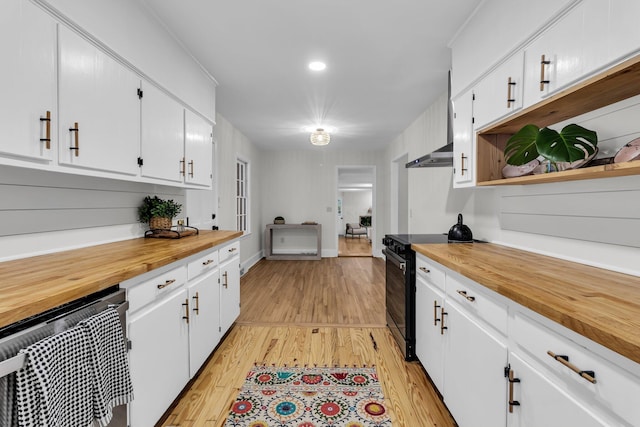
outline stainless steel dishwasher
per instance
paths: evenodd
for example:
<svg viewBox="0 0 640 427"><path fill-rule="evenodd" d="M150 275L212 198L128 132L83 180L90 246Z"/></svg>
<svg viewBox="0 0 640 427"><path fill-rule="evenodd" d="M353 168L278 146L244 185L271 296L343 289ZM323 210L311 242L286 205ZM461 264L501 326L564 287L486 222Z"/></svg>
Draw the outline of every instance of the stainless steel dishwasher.
<svg viewBox="0 0 640 427"><path fill-rule="evenodd" d="M19 350L45 338L75 326L80 321L109 308L114 308L118 310L123 333L126 343L126 312L129 304L125 299L125 289L120 289L117 285L47 311L7 326L0 329L0 427L11 427L18 426L15 400L16 372L24 365L24 355L18 355ZM127 405L122 405L113 408L113 417L108 427L127 427Z"/></svg>

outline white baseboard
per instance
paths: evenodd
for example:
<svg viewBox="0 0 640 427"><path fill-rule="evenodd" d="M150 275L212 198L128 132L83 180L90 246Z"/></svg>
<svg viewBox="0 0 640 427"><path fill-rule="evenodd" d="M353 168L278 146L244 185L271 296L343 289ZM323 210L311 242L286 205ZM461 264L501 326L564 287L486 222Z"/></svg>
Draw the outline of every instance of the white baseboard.
<svg viewBox="0 0 640 427"><path fill-rule="evenodd" d="M243 262L241 262L241 272L242 274L246 274L252 267L264 257L263 251L261 250L256 253Z"/></svg>

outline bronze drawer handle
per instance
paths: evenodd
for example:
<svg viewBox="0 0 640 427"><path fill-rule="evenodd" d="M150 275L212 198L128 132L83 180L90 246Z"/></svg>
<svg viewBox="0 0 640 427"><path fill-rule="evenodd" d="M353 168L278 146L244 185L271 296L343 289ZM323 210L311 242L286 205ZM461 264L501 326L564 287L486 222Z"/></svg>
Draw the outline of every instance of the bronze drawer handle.
<svg viewBox="0 0 640 427"><path fill-rule="evenodd" d="M45 123L45 137L40 139L41 142L45 142L46 149L50 149L51 137L51 111L46 111L46 113L45 117L40 117L40 121Z"/></svg>
<svg viewBox="0 0 640 427"><path fill-rule="evenodd" d="M203 266L206 266L216 261L212 260L214 259L209 259L202 263Z"/></svg>
<svg viewBox="0 0 640 427"><path fill-rule="evenodd" d="M165 283L161 284L158 284L157 287L158 289L162 289L166 287L171 285L172 284L177 280L175 279L169 279L171 280L166 280Z"/></svg>
<svg viewBox="0 0 640 427"><path fill-rule="evenodd" d="M78 157L80 149L79 144L79 126L78 122L74 122L74 127L69 129L70 132L74 132L74 146L73 146L68 149L76 151L75 152L75 157Z"/></svg>
<svg viewBox="0 0 640 427"><path fill-rule="evenodd" d="M512 105L515 101L512 94L512 88L517 84L514 80L513 82L511 77L509 77L508 80L508 85L507 104L507 108L511 108L511 103Z"/></svg>
<svg viewBox="0 0 640 427"><path fill-rule="evenodd" d="M426 274L430 273L430 270L424 267L419 267L419 269L425 273L428 273Z"/></svg>
<svg viewBox="0 0 640 427"><path fill-rule="evenodd" d="M581 370L573 364L569 362L569 357L565 355L557 355L551 351L547 351L547 354L562 364L567 367L580 376L595 385L597 382L595 378L595 371L589 371Z"/></svg>
<svg viewBox="0 0 640 427"><path fill-rule="evenodd" d="M540 69L540 91L544 91L544 88L545 84L549 84L550 82L549 80L545 79L545 66L550 64L552 62L548 60L547 60L544 54L541 56Z"/></svg>
<svg viewBox="0 0 640 427"><path fill-rule="evenodd" d="M455 291L466 299L471 302L474 302L476 297L467 295L467 291L461 290L459 290Z"/></svg>

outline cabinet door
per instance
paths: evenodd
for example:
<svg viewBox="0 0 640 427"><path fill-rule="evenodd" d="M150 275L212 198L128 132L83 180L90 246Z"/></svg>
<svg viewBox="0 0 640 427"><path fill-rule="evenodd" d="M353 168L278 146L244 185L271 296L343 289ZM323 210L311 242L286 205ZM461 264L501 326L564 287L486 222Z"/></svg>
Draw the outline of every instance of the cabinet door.
<svg viewBox="0 0 640 427"><path fill-rule="evenodd" d="M55 124L57 120L55 67L56 37L56 25L52 18L30 2L21 0L5 0L0 3L0 51L3 57L3 65L0 70L0 127L2 134L0 141L0 153L18 157L46 161L50 160L53 140L47 145L46 139L48 123L51 139L55 133ZM46 122L40 120L47 117L48 111L52 121Z"/></svg>
<svg viewBox="0 0 640 427"><path fill-rule="evenodd" d="M522 108L523 102L522 94L523 92L523 75L524 57L523 52L519 51L483 79L474 89L473 112L474 129L478 129L489 123L497 120Z"/></svg>
<svg viewBox="0 0 640 427"><path fill-rule="evenodd" d="M137 312L131 316L128 325L128 335L133 345L129 354L131 376L135 398L129 406L130 412L129 425L137 427L154 425L170 405L189 379L188 325L184 317L186 312L187 290L183 289L156 304Z"/></svg>
<svg viewBox="0 0 640 427"><path fill-rule="evenodd" d="M525 49L524 92L524 106L527 107L534 104L549 95L565 87L582 76L584 68L583 39L583 25L584 5L580 4L561 18Z"/></svg>
<svg viewBox="0 0 640 427"><path fill-rule="evenodd" d="M140 101L138 95L140 80L133 72L70 30L61 26L59 30L59 91L60 127L59 162L64 165L134 175L138 173L137 159L140 151Z"/></svg>
<svg viewBox="0 0 640 427"><path fill-rule="evenodd" d="M444 295L421 278L417 276L416 284L416 355L429 375L435 385L442 394L443 390L443 380L444 376L443 365L443 343L440 325L441 309L444 302Z"/></svg>
<svg viewBox="0 0 640 427"><path fill-rule="evenodd" d="M640 15L640 2L632 0L611 0L609 3L610 10L609 33L609 43L612 60L614 60L637 54L640 49L640 25L638 25L638 18Z"/></svg>
<svg viewBox="0 0 640 427"><path fill-rule="evenodd" d="M527 363L512 351L509 355L510 366L514 376L520 381L513 384L513 394L511 398L520 404L513 407L507 418L509 427L603 427L611 424L601 421L592 414L583 406L550 381L543 373L537 370Z"/></svg>
<svg viewBox="0 0 640 427"><path fill-rule="evenodd" d="M474 164L475 158L473 154L474 148L473 117L473 91L470 90L453 100L454 113L453 124L454 135L453 184L454 187L464 187L474 185Z"/></svg>
<svg viewBox="0 0 640 427"><path fill-rule="evenodd" d="M456 305L447 301L443 318L446 329L445 334L444 400L459 425L466 427L496 427L505 426L506 421L505 417L506 409L504 369L507 364L507 346Z"/></svg>
<svg viewBox="0 0 640 427"><path fill-rule="evenodd" d="M220 319L221 333L224 334L229 329L240 313L240 283L239 256L234 256L220 265Z"/></svg>
<svg viewBox="0 0 640 427"><path fill-rule="evenodd" d="M179 183L183 182L182 165L184 150L184 107L154 86L143 82L143 95L141 103L141 155L143 162L141 169L141 176L165 180Z"/></svg>
<svg viewBox="0 0 640 427"><path fill-rule="evenodd" d="M189 355L190 377L194 376L218 343L220 338L219 314L220 310L220 294L218 280L220 271L216 268L199 278L188 286L190 306L189 339Z"/></svg>
<svg viewBox="0 0 640 427"><path fill-rule="evenodd" d="M185 110L185 159L186 163L185 182L189 184L211 188L213 172L212 169L213 157L212 127L208 122L189 110Z"/></svg>

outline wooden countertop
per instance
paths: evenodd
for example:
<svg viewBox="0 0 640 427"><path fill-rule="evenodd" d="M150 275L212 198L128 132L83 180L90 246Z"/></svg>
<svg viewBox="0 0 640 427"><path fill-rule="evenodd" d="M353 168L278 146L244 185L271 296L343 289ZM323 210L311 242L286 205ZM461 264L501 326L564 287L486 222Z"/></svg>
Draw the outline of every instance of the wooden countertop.
<svg viewBox="0 0 640 427"><path fill-rule="evenodd" d="M2 327L73 300L107 288L126 280L242 236L242 231L201 231L198 235L185 237L181 239L138 238L129 240L0 263L0 327Z"/></svg>
<svg viewBox="0 0 640 427"><path fill-rule="evenodd" d="M532 310L624 356L640 364L640 278L537 254L493 244L472 244L447 244L411 245L415 251Z"/></svg>

